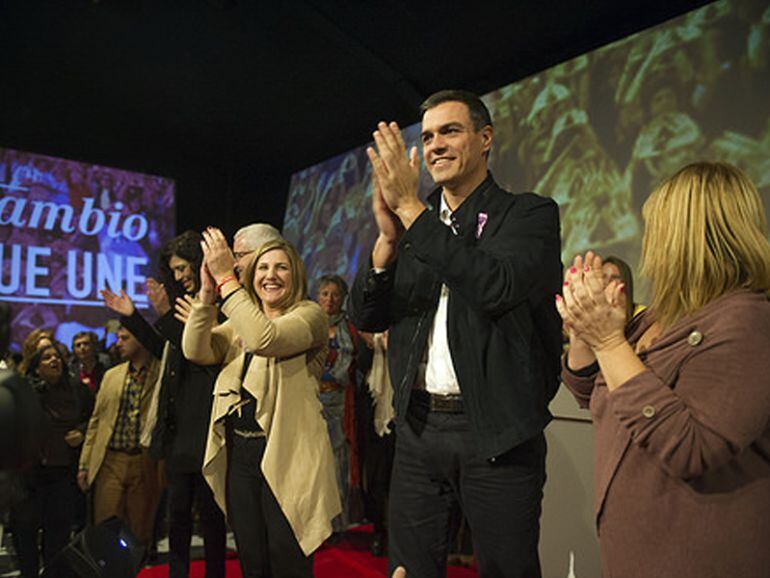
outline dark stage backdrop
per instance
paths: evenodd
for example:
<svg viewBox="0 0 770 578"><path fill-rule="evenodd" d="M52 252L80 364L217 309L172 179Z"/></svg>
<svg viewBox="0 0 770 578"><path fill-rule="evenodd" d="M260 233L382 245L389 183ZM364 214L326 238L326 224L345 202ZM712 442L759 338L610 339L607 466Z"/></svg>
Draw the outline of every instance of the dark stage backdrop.
<svg viewBox="0 0 770 578"><path fill-rule="evenodd" d="M770 205L770 1L764 0L722 0L564 63L483 96L493 115L496 135L491 158L491 172L503 187L514 192L530 190L556 199L561 209L564 263L588 249L621 256L637 269L643 226L639 208L656 184L688 162L705 159L730 161L746 171L759 188L767 209ZM350 280L371 249L377 231L370 212L371 178L364 146L301 171L292 176L283 234L300 249L311 281L324 273L338 273ZM416 144L420 126L414 125L405 130L407 145ZM428 194L432 183L423 168L422 192Z"/></svg>
<svg viewBox="0 0 770 578"><path fill-rule="evenodd" d="M13 310L12 325L13 348L16 349L30 331L38 327L54 329L58 339L69 346L75 332L89 328L104 337L104 323L113 316L102 305L98 291L106 286L118 293L123 288L140 307L148 307L144 287L145 279L155 271L156 257L162 244L173 237L175 225L175 186L172 180L159 177L0 148L0 300L10 302Z"/></svg>

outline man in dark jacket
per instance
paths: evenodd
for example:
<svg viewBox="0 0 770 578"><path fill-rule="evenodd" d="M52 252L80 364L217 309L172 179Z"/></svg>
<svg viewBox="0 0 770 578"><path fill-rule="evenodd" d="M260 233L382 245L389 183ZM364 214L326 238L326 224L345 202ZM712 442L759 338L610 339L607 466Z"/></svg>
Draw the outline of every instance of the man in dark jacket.
<svg viewBox="0 0 770 578"><path fill-rule="evenodd" d="M105 354L101 354L98 350L98 337L93 331L80 331L73 336L72 343L73 357L70 362L70 371L74 377L86 385L93 395L97 394L104 374L109 367L109 357Z"/></svg>
<svg viewBox="0 0 770 578"><path fill-rule="evenodd" d="M193 505L197 502L204 542L206 565L206 578L225 578L226 529L224 515L216 504L212 493L201 472L211 410L213 386L219 371L219 366L201 366L190 362L182 356L181 343L183 324L174 317L174 309L171 305L175 296L184 294L195 295L199 287L199 272L202 260L201 234L187 230L165 245L160 258L160 269L166 278L163 285L148 279L148 295L159 317L153 328L141 315L124 291L119 296L107 290L101 292L106 305L121 316L121 323L154 355L163 360L161 386L158 395L156 420L150 445L150 456L163 461L168 492L169 534L169 578L187 578L189 574L191 541L193 529Z"/></svg>
<svg viewBox="0 0 770 578"><path fill-rule="evenodd" d="M558 208L553 201L531 193L511 194L497 187L486 166L494 132L488 110L477 96L463 91L442 91L428 98L423 105L421 141L425 163L438 188L424 204L417 195L420 163L415 146L408 154L397 124L380 123L374 135L376 148L367 149L373 168L373 210L379 231L370 262L359 272L352 292L351 317L360 330L378 332L389 328L389 365L395 396L397 438L390 504L390 570L401 564L411 574L427 578L445 576L448 518L452 503L460 503L471 528L481 576L540 577L537 548L546 451L543 429L551 418L547 406L556 391L561 347L561 328L553 297L560 290L561 274Z"/></svg>

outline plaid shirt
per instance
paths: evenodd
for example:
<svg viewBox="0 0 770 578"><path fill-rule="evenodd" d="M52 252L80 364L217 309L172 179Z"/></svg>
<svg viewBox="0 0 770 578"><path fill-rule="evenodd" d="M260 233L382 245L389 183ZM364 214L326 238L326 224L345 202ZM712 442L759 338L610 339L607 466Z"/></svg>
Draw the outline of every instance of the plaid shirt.
<svg viewBox="0 0 770 578"><path fill-rule="evenodd" d="M128 376L121 397L119 410L109 448L115 450L135 450L139 448L141 400L148 372L146 366L136 369L129 364Z"/></svg>

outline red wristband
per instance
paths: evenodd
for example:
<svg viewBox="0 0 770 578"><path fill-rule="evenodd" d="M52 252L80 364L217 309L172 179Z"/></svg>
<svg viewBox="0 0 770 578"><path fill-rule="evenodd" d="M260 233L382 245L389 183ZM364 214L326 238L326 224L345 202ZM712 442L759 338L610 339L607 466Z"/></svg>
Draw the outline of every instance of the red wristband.
<svg viewBox="0 0 770 578"><path fill-rule="evenodd" d="M218 296L219 295L223 286L227 283L231 281L237 281L237 277L236 276L231 274L226 276L216 285L215 292Z"/></svg>

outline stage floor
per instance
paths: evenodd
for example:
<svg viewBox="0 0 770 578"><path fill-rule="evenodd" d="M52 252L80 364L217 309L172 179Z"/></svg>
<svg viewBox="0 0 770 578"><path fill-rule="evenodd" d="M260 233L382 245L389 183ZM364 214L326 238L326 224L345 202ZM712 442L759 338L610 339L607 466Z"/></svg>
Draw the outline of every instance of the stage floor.
<svg viewBox="0 0 770 578"><path fill-rule="evenodd" d="M324 546L315 553L314 560L314 578L382 578L387 576L387 558L373 556L369 550L372 531L370 526L361 526L348 531L340 542L334 545ZM168 568L165 563L156 566L148 567L141 571L138 578L164 578L168 576ZM477 578L478 574L475 569L458 566L449 566L447 578ZM240 566L235 555L227 560L227 578L241 578ZM190 578L204 578L204 563L198 560L192 563Z"/></svg>

